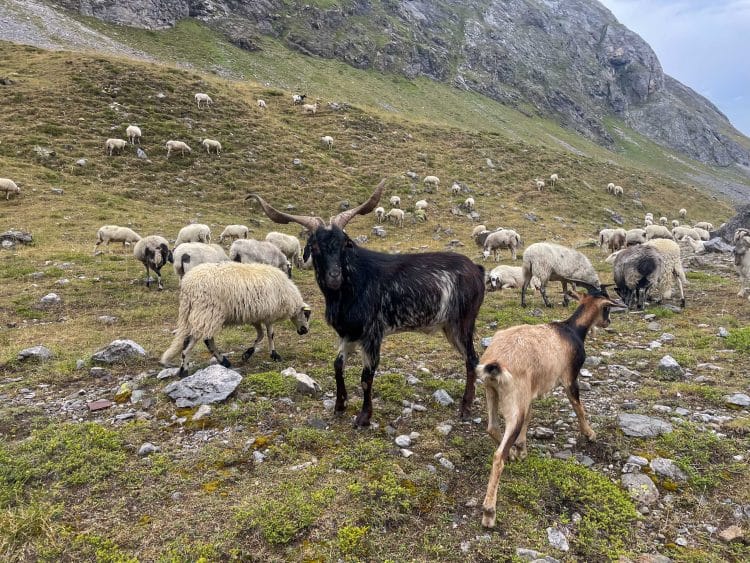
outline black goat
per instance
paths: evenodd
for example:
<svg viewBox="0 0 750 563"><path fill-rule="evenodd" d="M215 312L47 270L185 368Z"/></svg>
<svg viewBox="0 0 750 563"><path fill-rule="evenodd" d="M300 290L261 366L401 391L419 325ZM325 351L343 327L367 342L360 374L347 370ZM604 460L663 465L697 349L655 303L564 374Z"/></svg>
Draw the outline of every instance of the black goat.
<svg viewBox="0 0 750 563"><path fill-rule="evenodd" d="M643 309L648 291L653 286L658 284L659 278L663 275L664 267L662 256L657 249L646 245L638 245L625 248L618 253L613 264L613 274L617 292L629 309Z"/></svg>
<svg viewBox="0 0 750 563"><path fill-rule="evenodd" d="M462 416L468 417L475 394L476 367L478 360L473 341L475 320L484 297L484 268L461 254L440 252L417 254L391 255L358 247L342 229L356 215L369 213L377 205L385 186L384 179L369 199L359 206L332 217L328 226L318 217L290 215L276 210L255 194L248 195L257 200L270 219L278 223L296 222L306 227L310 233L304 252L304 260L312 257L317 282L325 298L327 323L340 335L339 351L334 363L337 392L335 412L341 415L345 410L348 397L344 380L344 372L347 356L360 346L364 357L361 383L364 395L362 408L355 421L356 426L369 426L372 410L372 381L378 365L382 340L388 334L406 331L430 332L440 329L465 360L466 384L460 410Z"/></svg>

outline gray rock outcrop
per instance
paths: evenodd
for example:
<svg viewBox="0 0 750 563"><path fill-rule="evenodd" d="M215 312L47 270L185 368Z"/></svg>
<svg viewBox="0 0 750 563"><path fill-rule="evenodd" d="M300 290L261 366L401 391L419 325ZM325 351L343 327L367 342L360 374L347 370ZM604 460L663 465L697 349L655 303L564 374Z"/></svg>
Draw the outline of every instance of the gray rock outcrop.
<svg viewBox="0 0 750 563"><path fill-rule="evenodd" d="M226 399L235 390L242 380L242 376L237 372L216 364L200 370L179 381L172 382L164 388L164 392L176 402L176 406L181 408L220 402Z"/></svg>
<svg viewBox="0 0 750 563"><path fill-rule="evenodd" d="M110 364L114 363L123 362L133 357L142 358L146 358L146 351L140 345L129 339L119 339L113 341L107 346L99 350L92 355L92 361Z"/></svg>

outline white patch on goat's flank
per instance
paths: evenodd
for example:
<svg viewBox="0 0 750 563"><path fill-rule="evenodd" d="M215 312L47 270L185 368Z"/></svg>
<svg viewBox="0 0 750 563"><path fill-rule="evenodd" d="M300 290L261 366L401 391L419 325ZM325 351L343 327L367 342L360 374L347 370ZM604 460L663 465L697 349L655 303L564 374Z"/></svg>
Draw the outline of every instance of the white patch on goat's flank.
<svg viewBox="0 0 750 563"><path fill-rule="evenodd" d="M441 292L440 308L435 320L437 324L443 321L447 318L447 314L450 309L452 296L455 289L453 276L449 273L445 272L440 272L436 276L440 282Z"/></svg>

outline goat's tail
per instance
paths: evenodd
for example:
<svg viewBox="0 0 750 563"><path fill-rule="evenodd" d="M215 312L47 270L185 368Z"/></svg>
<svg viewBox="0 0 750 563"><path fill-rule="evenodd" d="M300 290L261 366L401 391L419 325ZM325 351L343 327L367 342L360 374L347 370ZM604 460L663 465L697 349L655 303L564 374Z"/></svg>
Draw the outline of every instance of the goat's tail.
<svg viewBox="0 0 750 563"><path fill-rule="evenodd" d="M496 360L494 360L486 364L478 364L476 368L478 378L482 381L488 378L495 379L499 384L509 384L513 377L511 373Z"/></svg>
<svg viewBox="0 0 750 563"><path fill-rule="evenodd" d="M189 337L191 332L189 319L191 306L189 299L183 297L180 301L178 320L178 324L173 341L167 349L162 355L160 360L160 364L167 366L170 360L176 356L181 350L187 337Z"/></svg>

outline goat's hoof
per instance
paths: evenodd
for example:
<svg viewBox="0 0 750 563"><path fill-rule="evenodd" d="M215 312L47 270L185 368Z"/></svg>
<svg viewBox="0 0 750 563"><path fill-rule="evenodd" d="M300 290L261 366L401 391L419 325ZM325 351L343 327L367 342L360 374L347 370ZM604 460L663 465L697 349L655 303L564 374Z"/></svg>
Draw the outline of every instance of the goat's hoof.
<svg viewBox="0 0 750 563"><path fill-rule="evenodd" d="M468 421L472 419L471 415L471 411L470 408L462 407L459 411L459 415L462 421Z"/></svg>
<svg viewBox="0 0 750 563"><path fill-rule="evenodd" d="M494 508L489 509L483 508L482 526L486 528L494 528L495 526L496 512Z"/></svg>
<svg viewBox="0 0 750 563"><path fill-rule="evenodd" d="M245 361L249 360L253 355L255 351L255 350L254 346L253 348L249 348L243 353L242 360Z"/></svg>
<svg viewBox="0 0 750 563"><path fill-rule="evenodd" d="M524 445L522 446L514 445L510 448L509 455L509 461L520 461L526 458L528 454L526 446Z"/></svg>
<svg viewBox="0 0 750 563"><path fill-rule="evenodd" d="M186 376L187 375L187 371L185 368L181 367L180 368L177 375L178 375L179 378L182 378Z"/></svg>
<svg viewBox="0 0 750 563"><path fill-rule="evenodd" d="M589 430L589 432L585 433L585 435L588 440L588 441L592 442L596 440L596 434L593 430Z"/></svg>
<svg viewBox="0 0 750 563"><path fill-rule="evenodd" d="M227 359L224 355L219 363L221 363L219 364L226 368L231 368L231 364L228 359Z"/></svg>
<svg viewBox="0 0 750 563"><path fill-rule="evenodd" d="M365 428L370 426L370 415L367 413L360 412L357 416L354 423L354 428Z"/></svg>
<svg viewBox="0 0 750 563"><path fill-rule="evenodd" d="M270 356L272 360L277 361L281 361L281 357L275 350L271 352Z"/></svg>

